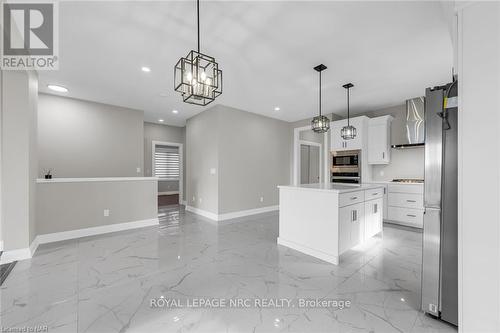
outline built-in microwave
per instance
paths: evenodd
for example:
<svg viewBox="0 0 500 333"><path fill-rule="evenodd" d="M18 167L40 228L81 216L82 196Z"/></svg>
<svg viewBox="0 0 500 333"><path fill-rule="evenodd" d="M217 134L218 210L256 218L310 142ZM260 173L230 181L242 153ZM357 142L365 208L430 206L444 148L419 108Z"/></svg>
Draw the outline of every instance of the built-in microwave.
<svg viewBox="0 0 500 333"><path fill-rule="evenodd" d="M340 183L361 184L361 160L360 162L361 150L350 150L348 151L333 151L331 154L331 182Z"/></svg>
<svg viewBox="0 0 500 333"><path fill-rule="evenodd" d="M349 151L336 151L332 152L332 166L333 168L340 167L358 167L359 165L359 155L360 151L358 150L351 150Z"/></svg>

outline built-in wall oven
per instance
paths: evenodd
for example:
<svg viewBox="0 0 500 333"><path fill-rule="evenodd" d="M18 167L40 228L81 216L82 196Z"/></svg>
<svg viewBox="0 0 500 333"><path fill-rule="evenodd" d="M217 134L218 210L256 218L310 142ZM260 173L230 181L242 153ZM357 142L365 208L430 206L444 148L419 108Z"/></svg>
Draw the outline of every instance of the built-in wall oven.
<svg viewBox="0 0 500 333"><path fill-rule="evenodd" d="M347 151L332 151L331 156L331 182L340 183L361 184L361 150L349 150Z"/></svg>

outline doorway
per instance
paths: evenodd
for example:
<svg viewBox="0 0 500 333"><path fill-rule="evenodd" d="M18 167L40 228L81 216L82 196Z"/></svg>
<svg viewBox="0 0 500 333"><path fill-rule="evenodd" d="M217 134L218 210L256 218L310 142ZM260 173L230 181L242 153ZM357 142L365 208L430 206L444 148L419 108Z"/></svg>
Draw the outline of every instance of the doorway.
<svg viewBox="0 0 500 333"><path fill-rule="evenodd" d="M158 178L158 205L163 206L175 204L181 204L183 199L183 144L168 142L152 141L152 176Z"/></svg>
<svg viewBox="0 0 500 333"><path fill-rule="evenodd" d="M328 152L328 140L329 138L328 133L314 133L309 125L302 127L294 128L293 155L293 176L292 183L295 185L317 183L321 183L329 181L328 176L328 164L327 160Z"/></svg>
<svg viewBox="0 0 500 333"><path fill-rule="evenodd" d="M311 142L301 141L300 144L300 184L307 184L318 183L320 182L321 166L321 145L316 143Z"/></svg>

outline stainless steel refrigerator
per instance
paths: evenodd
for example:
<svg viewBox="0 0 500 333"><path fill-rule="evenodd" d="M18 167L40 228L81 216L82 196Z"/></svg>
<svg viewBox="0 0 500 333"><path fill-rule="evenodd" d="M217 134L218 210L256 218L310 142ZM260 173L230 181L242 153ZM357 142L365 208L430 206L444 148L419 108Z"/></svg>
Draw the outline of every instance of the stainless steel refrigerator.
<svg viewBox="0 0 500 333"><path fill-rule="evenodd" d="M424 204L425 208L423 230L422 277L422 310L447 322L458 325L458 234L457 225L458 211L457 188L458 179L457 164L457 136L458 110L456 106L457 86L455 81L444 86L426 89L425 110L425 163Z"/></svg>

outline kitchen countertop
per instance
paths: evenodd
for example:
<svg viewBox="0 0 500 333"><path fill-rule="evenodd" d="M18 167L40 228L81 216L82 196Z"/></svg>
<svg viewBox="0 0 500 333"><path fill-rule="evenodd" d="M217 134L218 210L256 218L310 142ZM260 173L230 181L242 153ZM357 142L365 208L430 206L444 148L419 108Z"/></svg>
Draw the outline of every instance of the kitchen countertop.
<svg viewBox="0 0 500 333"><path fill-rule="evenodd" d="M423 183L408 183L402 182L384 181L370 181L366 182L363 182L363 184L385 184L400 185L404 185L413 186L417 185L422 186L425 184Z"/></svg>
<svg viewBox="0 0 500 333"><path fill-rule="evenodd" d="M372 184L365 183L361 185L343 185L336 183L318 183L314 184L289 185L278 186L278 188L283 189L305 190L314 191L335 191L339 193L345 193L366 190L371 189L380 188L381 186L374 183Z"/></svg>

